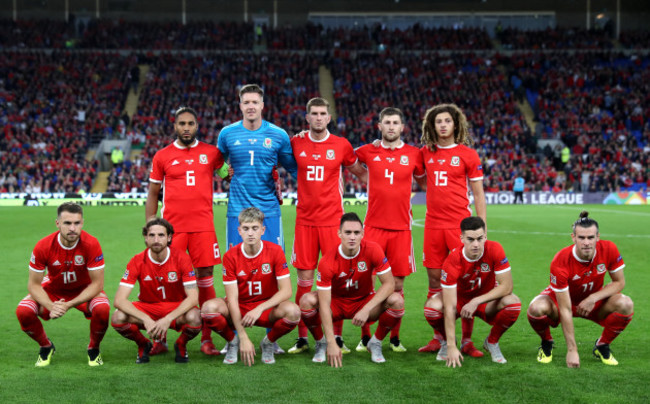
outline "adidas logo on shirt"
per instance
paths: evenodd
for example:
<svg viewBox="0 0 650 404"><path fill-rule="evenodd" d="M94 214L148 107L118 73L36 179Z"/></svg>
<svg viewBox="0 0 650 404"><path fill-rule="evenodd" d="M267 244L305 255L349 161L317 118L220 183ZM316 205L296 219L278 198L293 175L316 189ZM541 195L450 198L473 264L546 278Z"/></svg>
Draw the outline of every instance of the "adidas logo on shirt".
<svg viewBox="0 0 650 404"><path fill-rule="evenodd" d="M60 266L61 264L59 260L57 260L51 265L56 266Z"/></svg>
<svg viewBox="0 0 650 404"><path fill-rule="evenodd" d="M576 275L571 279L574 280L580 280L581 278L580 276Z"/></svg>
<svg viewBox="0 0 650 404"><path fill-rule="evenodd" d="M340 279L342 277L344 277L348 275L344 272L343 272L339 275Z"/></svg>
<svg viewBox="0 0 650 404"><path fill-rule="evenodd" d="M152 279L148 274L144 279L144 281L152 281Z"/></svg>
<svg viewBox="0 0 650 404"><path fill-rule="evenodd" d="M246 276L246 273L242 270L243 271L239 271L241 272L236 275L240 276Z"/></svg>
<svg viewBox="0 0 650 404"><path fill-rule="evenodd" d="M381 158L378 156L377 156L372 160L375 161L381 161Z"/></svg>
<svg viewBox="0 0 650 404"><path fill-rule="evenodd" d="M174 160L171 165L174 166L180 164L177 160Z"/></svg>
<svg viewBox="0 0 650 404"><path fill-rule="evenodd" d="M238 140L236 140L234 144L236 146L241 145L240 141Z"/></svg>
<svg viewBox="0 0 650 404"><path fill-rule="evenodd" d="M305 157L307 156L305 152L303 150L299 155L299 157Z"/></svg>
<svg viewBox="0 0 650 404"><path fill-rule="evenodd" d="M428 162L426 163L430 164L433 164L434 162L433 158L430 158Z"/></svg>

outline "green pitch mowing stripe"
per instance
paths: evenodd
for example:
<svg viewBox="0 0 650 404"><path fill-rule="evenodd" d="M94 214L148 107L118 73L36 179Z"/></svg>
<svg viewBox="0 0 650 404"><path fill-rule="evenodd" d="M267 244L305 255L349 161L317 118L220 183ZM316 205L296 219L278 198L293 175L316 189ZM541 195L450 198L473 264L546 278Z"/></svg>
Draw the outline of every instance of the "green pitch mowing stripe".
<svg viewBox="0 0 650 404"><path fill-rule="evenodd" d="M619 367L606 367L591 356L591 347L602 330L599 326L582 319L574 321L582 368L567 369L565 363L566 350L561 329L552 330L556 343L553 364L539 365L535 359L539 339L529 326L524 312L502 339L501 346L509 364L495 365L486 357L479 359L466 358L461 369L448 369L431 354L419 354L416 349L429 340L433 332L421 313L427 289L426 270L422 267L405 281L406 311L401 331L402 342L409 352L396 355L384 344L387 363L380 365L370 363L369 354L353 352L359 340L359 329L346 322L343 336L353 353L344 357L342 370L311 363L312 350L307 354L278 356L274 366L262 365L258 349L257 363L251 369L242 365L226 366L221 363L223 357L205 357L199 352L198 339L189 344L190 364L175 365L173 353L154 357L148 365L135 366L136 346L109 329L102 346L103 368L87 367L88 322L74 309L61 319L45 322L45 329L58 347L50 368L35 369L38 347L20 329L15 316L15 306L26 294L29 255L36 241L54 231L55 208L0 208L1 267L0 272L0 398L2 403L103 402L217 402L320 403L435 402L610 403L614 402L643 403L650 401L647 385L647 372L650 355L647 343L650 275L648 260L650 209L646 206L488 206L488 237L502 243L512 266L515 293L521 298L523 309L548 284L550 260L559 249L570 244L571 225L584 208L599 222L603 238L616 242L625 260L626 292L635 302L635 318L611 347L620 363ZM100 240L105 255L106 271L105 289L111 301L128 260L145 247L140 233L145 211L140 207L85 207L85 229ZM414 206L416 224L413 229L417 262L421 262L424 206ZM283 210L288 259L291 252L295 208L287 205ZM218 239L225 245L225 208L215 208ZM478 318L475 323L474 340L478 348L488 333L488 327ZM295 331L278 342L287 350L297 335ZM219 267L215 268L217 295L223 295ZM253 329L250 334L256 345L263 336L263 329ZM365 206L352 206L352 210L364 215ZM221 348L223 341L214 335L215 344ZM170 347L177 334L170 330Z"/></svg>

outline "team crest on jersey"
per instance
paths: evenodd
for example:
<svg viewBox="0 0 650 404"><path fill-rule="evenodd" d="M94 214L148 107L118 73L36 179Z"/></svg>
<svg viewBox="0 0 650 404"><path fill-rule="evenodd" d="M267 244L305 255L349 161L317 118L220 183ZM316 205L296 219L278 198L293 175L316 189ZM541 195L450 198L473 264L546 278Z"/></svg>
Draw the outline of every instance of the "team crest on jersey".
<svg viewBox="0 0 650 404"><path fill-rule="evenodd" d="M490 268L489 264L485 263L482 263L481 266L481 272L490 272Z"/></svg>
<svg viewBox="0 0 650 404"><path fill-rule="evenodd" d="M359 263L358 261L357 267L359 272L363 272L367 270L367 266L365 261L360 261Z"/></svg>
<svg viewBox="0 0 650 404"><path fill-rule="evenodd" d="M130 270L126 269L123 275L122 279L127 280L129 275L129 271Z"/></svg>
<svg viewBox="0 0 650 404"><path fill-rule="evenodd" d="M605 264L598 264L597 267L597 272L600 274L605 272L606 271L606 267Z"/></svg>
<svg viewBox="0 0 650 404"><path fill-rule="evenodd" d="M202 164L208 164L208 158L206 154L201 154L199 157L199 163Z"/></svg>
<svg viewBox="0 0 650 404"><path fill-rule="evenodd" d="M263 146L267 148L271 148L272 146L272 139L270 138L265 138L264 141Z"/></svg>
<svg viewBox="0 0 650 404"><path fill-rule="evenodd" d="M443 270L441 272L441 280L446 282L447 280L447 272Z"/></svg>
<svg viewBox="0 0 650 404"><path fill-rule="evenodd" d="M460 164L460 158L457 156L452 156L451 162L451 166L459 166Z"/></svg>
<svg viewBox="0 0 650 404"><path fill-rule="evenodd" d="M328 149L326 152L326 159L329 160L334 160L335 158L335 151L332 149Z"/></svg>
<svg viewBox="0 0 650 404"><path fill-rule="evenodd" d="M404 155L401 155L400 158L400 164L403 165L407 165L409 164L409 160L408 156Z"/></svg>
<svg viewBox="0 0 650 404"><path fill-rule="evenodd" d="M176 282L178 280L178 276L176 272L169 272L168 275L168 282Z"/></svg>
<svg viewBox="0 0 650 404"><path fill-rule="evenodd" d="M271 268L270 264L266 263L263 263L261 269L263 274L267 274L271 272Z"/></svg>
<svg viewBox="0 0 650 404"><path fill-rule="evenodd" d="M84 263L84 257L81 255L77 255L74 257L74 261L75 265L83 265Z"/></svg>

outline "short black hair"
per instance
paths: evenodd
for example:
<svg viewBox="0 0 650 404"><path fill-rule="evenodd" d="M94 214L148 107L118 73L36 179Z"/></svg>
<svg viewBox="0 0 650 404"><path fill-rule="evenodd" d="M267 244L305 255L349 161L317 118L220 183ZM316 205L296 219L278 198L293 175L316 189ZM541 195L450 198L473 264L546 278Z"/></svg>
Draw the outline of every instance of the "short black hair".
<svg viewBox="0 0 650 404"><path fill-rule="evenodd" d="M343 214L340 221L340 227L342 227L345 222L359 222L363 227L363 223L359 217L355 212L349 212L344 214Z"/></svg>
<svg viewBox="0 0 650 404"><path fill-rule="evenodd" d="M473 231L481 229L486 229L486 225L482 218L477 216L470 216L463 219L460 224L461 232L469 231Z"/></svg>
<svg viewBox="0 0 650 404"><path fill-rule="evenodd" d="M170 222L163 218L156 217L156 218L149 220L146 224L142 229L142 236L146 237L149 229L153 226L157 225L162 226L167 230L167 236L172 236L174 233L174 229Z"/></svg>
<svg viewBox="0 0 650 404"><path fill-rule="evenodd" d="M198 122L198 113L192 108L188 106L181 106L175 111L174 116L176 120L180 115L184 113L188 113L192 114L197 122Z"/></svg>

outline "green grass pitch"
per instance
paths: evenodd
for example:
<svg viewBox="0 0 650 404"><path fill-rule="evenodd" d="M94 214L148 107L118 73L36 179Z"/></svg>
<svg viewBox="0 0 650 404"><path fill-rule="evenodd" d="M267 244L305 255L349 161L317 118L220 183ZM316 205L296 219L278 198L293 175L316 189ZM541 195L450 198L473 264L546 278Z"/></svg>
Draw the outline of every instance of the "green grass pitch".
<svg viewBox="0 0 650 404"><path fill-rule="evenodd" d="M433 332L424 319L422 309L427 288L426 272L420 264L417 273L407 279L405 284L406 310L401 334L408 353L397 354L385 348L386 364L371 364L368 354L351 353L345 356L342 370L314 364L309 354L279 356L274 367L257 362L253 367L222 365L222 357L205 357L198 350L198 339L189 344L190 362L187 366L174 363L172 353L155 357L148 365L135 366L136 346L109 329L102 345L105 366L91 369L85 363L89 324L78 311L73 311L61 319L45 323L46 330L58 349L51 366L42 370L34 367L38 349L35 343L21 332L15 316L15 306L26 293L30 252L37 240L55 230L55 209L51 207L31 208L1 208L0 331L0 403L183 402L299 402L303 403L338 402L360 403L406 402L641 403L650 401L648 386L648 324L650 272L648 266L650 210L647 206L498 206L488 206L488 237L502 243L512 266L515 292L521 299L523 308L548 284L548 266L555 252L570 243L570 226L584 207L599 222L602 237L616 242L624 258L627 284L624 291L635 301L635 317L627 329L611 346L620 363L619 367L607 367L592 357L590 349L601 331L600 327L585 320L575 320L581 364L581 369L567 369L565 363L566 350L561 329L552 330L556 343L553 363L541 366L535 359L539 339L530 327L524 312L501 340L502 351L508 360L506 365L493 364L488 357L477 359L467 358L461 369L448 369L431 354L419 354L416 349L430 339ZM144 217L144 207L86 207L85 212L85 229L99 239L103 247L106 263L105 291L112 300L127 261L145 247L139 233ZM424 206L415 206L416 225L413 232L418 262L422 249ZM295 208L283 207L287 256L291 252ZM359 341L359 330L346 321L343 334L347 344L352 350ZM217 207L215 211L219 240L225 243L225 208ZM474 342L480 346L488 331L487 325L476 319ZM278 341L286 349L293 345L295 332ZM217 294L223 295L219 267L215 269ZM263 329L254 329L251 336L257 344L263 335ZM348 208L365 213L363 205ZM215 334L215 344L222 346L223 341ZM173 342L177 333L170 331L169 339Z"/></svg>

